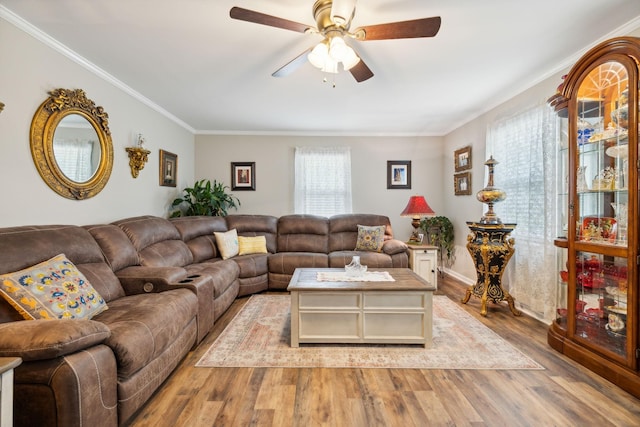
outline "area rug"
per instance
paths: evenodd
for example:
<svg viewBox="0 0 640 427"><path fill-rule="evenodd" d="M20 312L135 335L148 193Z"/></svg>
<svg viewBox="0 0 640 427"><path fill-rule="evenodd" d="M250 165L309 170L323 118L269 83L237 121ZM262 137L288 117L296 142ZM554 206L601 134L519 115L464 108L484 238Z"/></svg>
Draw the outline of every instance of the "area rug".
<svg viewBox="0 0 640 427"><path fill-rule="evenodd" d="M312 344L300 344L299 348L290 348L290 295L253 295L197 363L197 367L273 367L382 368L457 369L545 369L470 315L445 296L433 296L433 343L431 348L426 349L418 345Z"/></svg>

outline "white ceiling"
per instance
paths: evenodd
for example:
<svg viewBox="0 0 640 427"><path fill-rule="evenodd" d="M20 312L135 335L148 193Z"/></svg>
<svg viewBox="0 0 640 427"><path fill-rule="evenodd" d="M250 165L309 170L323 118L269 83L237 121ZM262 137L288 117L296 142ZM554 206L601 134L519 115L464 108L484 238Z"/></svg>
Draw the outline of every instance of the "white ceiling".
<svg viewBox="0 0 640 427"><path fill-rule="evenodd" d="M350 42L376 76L359 84L346 71L332 77L306 63L289 77L275 78L270 74L322 39L316 36L230 19L229 9L238 6L314 26L311 0L0 0L0 14L34 34L39 30L112 77L118 84L132 89L187 128L197 133L248 134L443 135L567 66L596 42L626 33L640 27L640 0L359 0L352 27L436 16L442 16L441 30L435 38ZM331 82L322 83L325 75Z"/></svg>

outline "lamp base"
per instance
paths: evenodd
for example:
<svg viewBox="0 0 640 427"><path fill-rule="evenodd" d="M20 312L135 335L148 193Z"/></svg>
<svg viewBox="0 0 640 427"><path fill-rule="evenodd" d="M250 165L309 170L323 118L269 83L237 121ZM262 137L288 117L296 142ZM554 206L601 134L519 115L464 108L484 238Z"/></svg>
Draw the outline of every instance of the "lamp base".
<svg viewBox="0 0 640 427"><path fill-rule="evenodd" d="M411 235L407 243L410 244L421 244L424 236L419 233L419 229L416 227L414 227L414 230Z"/></svg>

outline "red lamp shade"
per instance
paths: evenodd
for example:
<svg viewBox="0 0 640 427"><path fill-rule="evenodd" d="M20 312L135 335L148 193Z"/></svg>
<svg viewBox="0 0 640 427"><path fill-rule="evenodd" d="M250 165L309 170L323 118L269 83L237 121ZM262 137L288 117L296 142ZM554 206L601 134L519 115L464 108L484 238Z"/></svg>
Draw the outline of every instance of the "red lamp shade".
<svg viewBox="0 0 640 427"><path fill-rule="evenodd" d="M425 200L424 196L411 196L409 201L407 205L400 215L406 217L413 217L428 216L436 214L435 213Z"/></svg>
<svg viewBox="0 0 640 427"><path fill-rule="evenodd" d="M434 216L435 213L428 204L423 196L411 196L407 205L400 215L404 217L413 217L412 224L414 230L410 238L408 243L423 243L419 236L418 229L420 226L420 218L423 216Z"/></svg>

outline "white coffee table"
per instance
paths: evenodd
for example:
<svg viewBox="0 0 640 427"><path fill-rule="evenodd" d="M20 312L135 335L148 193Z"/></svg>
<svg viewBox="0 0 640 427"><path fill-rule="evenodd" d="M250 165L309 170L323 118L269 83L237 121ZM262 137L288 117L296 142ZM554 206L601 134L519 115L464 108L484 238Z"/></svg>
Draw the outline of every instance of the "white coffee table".
<svg viewBox="0 0 640 427"><path fill-rule="evenodd" d="M287 289L291 294L291 347L298 347L300 343L353 343L420 344L430 348L432 340L432 298L435 287L407 268L373 269L369 271L387 271L395 281L382 282L372 281L317 281L318 272L340 272L344 269L301 268L296 269Z"/></svg>

